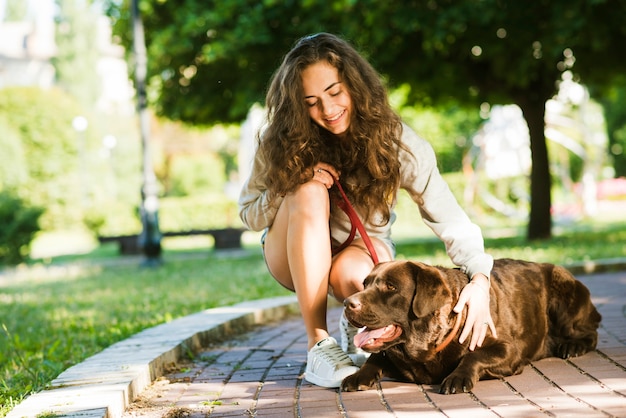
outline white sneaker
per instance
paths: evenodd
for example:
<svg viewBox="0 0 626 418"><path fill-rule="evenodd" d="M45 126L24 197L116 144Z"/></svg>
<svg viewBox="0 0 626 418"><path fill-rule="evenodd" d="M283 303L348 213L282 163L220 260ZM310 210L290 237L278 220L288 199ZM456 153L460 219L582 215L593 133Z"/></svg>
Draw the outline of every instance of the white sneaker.
<svg viewBox="0 0 626 418"><path fill-rule="evenodd" d="M362 366L371 354L357 347L354 343L354 337L358 334L360 330L349 322L345 316L345 313L342 313L340 320L341 346L342 350L349 356L355 365L359 367Z"/></svg>
<svg viewBox="0 0 626 418"><path fill-rule="evenodd" d="M343 350L339 346L334 338L328 337L318 342L308 353L307 358L307 364L305 374L305 379L309 382L321 387L334 388L340 387L341 383L343 379L359 370L353 363Z"/></svg>

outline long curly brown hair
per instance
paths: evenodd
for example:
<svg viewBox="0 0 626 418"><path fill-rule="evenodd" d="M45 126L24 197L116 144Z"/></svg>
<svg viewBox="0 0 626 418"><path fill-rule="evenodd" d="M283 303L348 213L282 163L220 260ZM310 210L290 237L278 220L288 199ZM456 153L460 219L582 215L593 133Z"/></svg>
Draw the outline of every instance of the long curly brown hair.
<svg viewBox="0 0 626 418"><path fill-rule="evenodd" d="M390 216L389 203L394 197L400 181L400 163L398 154L401 147L405 148L400 141L402 126L400 118L390 107L386 89L380 76L366 60L346 41L332 34L319 33L301 38L286 56L272 78L266 98L266 106L268 110L268 124L259 139L258 151L266 164L263 182L272 196L285 195L313 177L313 165L319 162L329 163L341 172L341 181L352 203L360 209L369 221L373 213L382 215L382 224L388 223ZM321 61L326 61L338 70L340 80L351 96L353 109L349 130L345 136L340 139L319 126L311 120L305 103L301 74L308 66Z"/></svg>

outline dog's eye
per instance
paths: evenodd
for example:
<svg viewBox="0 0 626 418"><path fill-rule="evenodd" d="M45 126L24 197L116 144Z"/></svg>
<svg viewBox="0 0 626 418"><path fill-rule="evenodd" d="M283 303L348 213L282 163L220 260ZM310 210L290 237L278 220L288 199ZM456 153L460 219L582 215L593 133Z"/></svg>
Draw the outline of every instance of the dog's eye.
<svg viewBox="0 0 626 418"><path fill-rule="evenodd" d="M386 285L388 291L394 291L396 290L396 286L393 283L387 282Z"/></svg>

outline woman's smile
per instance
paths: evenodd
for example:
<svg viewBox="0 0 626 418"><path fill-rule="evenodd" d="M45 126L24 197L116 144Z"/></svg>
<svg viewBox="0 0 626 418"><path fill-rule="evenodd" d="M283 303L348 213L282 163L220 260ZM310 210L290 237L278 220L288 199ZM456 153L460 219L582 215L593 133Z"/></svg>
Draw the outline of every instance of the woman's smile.
<svg viewBox="0 0 626 418"><path fill-rule="evenodd" d="M350 114L352 110L352 102L350 94L340 80L337 69L325 61L321 61L311 65L302 71L302 82L304 94L304 99L308 107L310 117L317 124L323 128L336 135L342 135L346 133L350 125Z"/></svg>

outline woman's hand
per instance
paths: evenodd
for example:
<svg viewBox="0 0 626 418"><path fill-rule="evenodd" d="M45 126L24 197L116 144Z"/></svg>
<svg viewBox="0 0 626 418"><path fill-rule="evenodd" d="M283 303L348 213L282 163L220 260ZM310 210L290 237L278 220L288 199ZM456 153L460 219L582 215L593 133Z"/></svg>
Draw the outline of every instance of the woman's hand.
<svg viewBox="0 0 626 418"><path fill-rule="evenodd" d="M326 163L320 162L313 167L313 180L320 182L325 185L328 190L333 186L335 179L339 179L339 172L332 166Z"/></svg>
<svg viewBox="0 0 626 418"><path fill-rule="evenodd" d="M469 348L472 352L476 347L481 347L489 328L494 338L497 338L495 326L490 313L489 280L484 274L478 273L473 276L469 284L465 286L460 295L458 303L453 310L460 315L465 305L469 306L464 328L459 338L461 345L471 333L471 339Z"/></svg>

